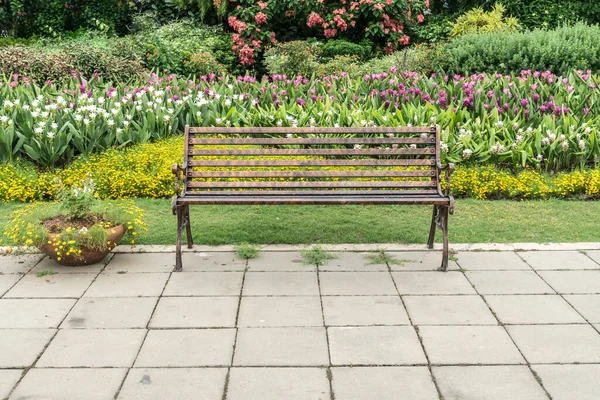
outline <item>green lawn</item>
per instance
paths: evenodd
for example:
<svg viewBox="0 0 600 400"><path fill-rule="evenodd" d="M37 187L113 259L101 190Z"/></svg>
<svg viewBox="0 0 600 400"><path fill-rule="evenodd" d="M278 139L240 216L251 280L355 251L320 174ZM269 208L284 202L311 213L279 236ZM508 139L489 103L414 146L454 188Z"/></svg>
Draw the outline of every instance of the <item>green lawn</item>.
<svg viewBox="0 0 600 400"><path fill-rule="evenodd" d="M195 244L234 244L244 242L260 244L351 243L383 243L390 242L413 243L426 243L432 209L424 206L197 206L190 209ZM541 201L482 201L466 199L457 201L455 214L450 217L450 243L516 242L555 242L600 241L600 202L551 200ZM147 211L148 233L138 244L175 244L176 219L171 213L170 200L137 199L136 203ZM16 203L0 204L0 227L4 227L11 211L24 205Z"/></svg>

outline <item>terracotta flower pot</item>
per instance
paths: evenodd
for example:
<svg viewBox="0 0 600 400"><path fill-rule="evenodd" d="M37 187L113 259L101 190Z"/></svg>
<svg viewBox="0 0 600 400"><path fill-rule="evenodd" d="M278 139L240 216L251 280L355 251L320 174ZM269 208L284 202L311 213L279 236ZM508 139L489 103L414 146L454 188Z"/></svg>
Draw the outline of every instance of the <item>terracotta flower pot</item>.
<svg viewBox="0 0 600 400"><path fill-rule="evenodd" d="M89 249L84 246L81 246L82 253L79 255L71 255L67 256L62 253L60 261L53 246L49 244L46 244L40 247L41 251L52 259L56 260L59 264L67 266L82 266L94 264L102 261L114 247L118 244L125 234L126 230L124 225L118 225L118 226L108 229L108 236L107 240L111 243L106 249L101 251ZM58 239L59 234L48 234L48 241L53 242Z"/></svg>

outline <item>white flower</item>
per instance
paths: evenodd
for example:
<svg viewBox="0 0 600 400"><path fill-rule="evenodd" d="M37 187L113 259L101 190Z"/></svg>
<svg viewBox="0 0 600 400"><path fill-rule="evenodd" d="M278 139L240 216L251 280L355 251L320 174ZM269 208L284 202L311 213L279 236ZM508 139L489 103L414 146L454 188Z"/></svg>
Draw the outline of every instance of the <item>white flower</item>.
<svg viewBox="0 0 600 400"><path fill-rule="evenodd" d="M360 121L360 125L364 125L363 126L367 124L367 121L363 119Z"/></svg>
<svg viewBox="0 0 600 400"><path fill-rule="evenodd" d="M84 234L88 232L88 229L86 227L82 227L78 232L82 234Z"/></svg>
<svg viewBox="0 0 600 400"><path fill-rule="evenodd" d="M77 113L74 117L76 121L80 122L83 118L82 115L78 114Z"/></svg>
<svg viewBox="0 0 600 400"><path fill-rule="evenodd" d="M394 137L394 133L388 133L385 135L389 138L393 138Z"/></svg>
<svg viewBox="0 0 600 400"><path fill-rule="evenodd" d="M56 130L58 128L58 124L56 123L52 123L51 125L52 129Z"/></svg>
<svg viewBox="0 0 600 400"><path fill-rule="evenodd" d="M105 101L106 100L102 97L98 97L97 101L98 101L99 104L103 104Z"/></svg>
<svg viewBox="0 0 600 400"><path fill-rule="evenodd" d="M224 121L224 118L216 118L216 124L219 125Z"/></svg>
<svg viewBox="0 0 600 400"><path fill-rule="evenodd" d="M354 149L361 149L361 145L359 144L355 144L354 147Z"/></svg>
<svg viewBox="0 0 600 400"><path fill-rule="evenodd" d="M543 160L543 156L542 154L538 154L536 158L538 161L542 161Z"/></svg>
<svg viewBox="0 0 600 400"><path fill-rule="evenodd" d="M567 139L566 138L564 134L561 134L558 140L560 141L558 142L563 142Z"/></svg>
<svg viewBox="0 0 600 400"><path fill-rule="evenodd" d="M590 127L586 127L584 131L587 135L588 134L591 133L592 129Z"/></svg>
<svg viewBox="0 0 600 400"><path fill-rule="evenodd" d="M562 145L563 151L567 151L569 147L569 143L566 141L565 141L561 143L563 144Z"/></svg>
<svg viewBox="0 0 600 400"><path fill-rule="evenodd" d="M517 122L515 122L512 124L512 128L514 129L517 129L519 126Z"/></svg>
<svg viewBox="0 0 600 400"><path fill-rule="evenodd" d="M449 148L447 144L442 141L440 143L440 148L442 152L447 153L449 150Z"/></svg>
<svg viewBox="0 0 600 400"><path fill-rule="evenodd" d="M495 154L504 152L505 149L503 145L499 143L495 143L491 148L491 152Z"/></svg>
<svg viewBox="0 0 600 400"><path fill-rule="evenodd" d="M417 147L417 145L416 144L413 144L409 145L409 148L414 149L418 148Z"/></svg>
<svg viewBox="0 0 600 400"><path fill-rule="evenodd" d="M528 128L527 128L526 132L527 136L530 136L532 134L533 130L534 129L530 127Z"/></svg>
<svg viewBox="0 0 600 400"><path fill-rule="evenodd" d="M171 115L167 114L166 113L163 117L164 121L167 122L171 119Z"/></svg>
<svg viewBox="0 0 600 400"><path fill-rule="evenodd" d="M119 109L115 109L117 108L111 110L111 112L112 114L116 116L119 112Z"/></svg>
<svg viewBox="0 0 600 400"><path fill-rule="evenodd" d="M519 144L522 142L523 138L523 136L521 135L517 135L516 139L516 143Z"/></svg>
<svg viewBox="0 0 600 400"><path fill-rule="evenodd" d="M230 99L226 99L224 102L225 105L229 107L230 105L231 107L232 101Z"/></svg>
<svg viewBox="0 0 600 400"><path fill-rule="evenodd" d="M585 142L583 140L579 140L578 145L581 150L585 150L586 146Z"/></svg>
<svg viewBox="0 0 600 400"><path fill-rule="evenodd" d="M464 149L462 153L464 159L469 159L471 156L473 152L471 149Z"/></svg>
<svg viewBox="0 0 600 400"><path fill-rule="evenodd" d="M47 132L47 136L49 139L53 139L55 135L54 132L50 131Z"/></svg>
<svg viewBox="0 0 600 400"><path fill-rule="evenodd" d="M309 125L312 126L314 126L316 122L315 118L313 117L311 117L309 121Z"/></svg>
<svg viewBox="0 0 600 400"><path fill-rule="evenodd" d="M339 128L340 124L339 126L339 123L336 122L334 125L335 128Z"/></svg>
<svg viewBox="0 0 600 400"><path fill-rule="evenodd" d="M90 121L88 118L85 118L83 121L85 126L89 125Z"/></svg>
<svg viewBox="0 0 600 400"><path fill-rule="evenodd" d="M41 134L43 132L43 128L39 127L38 127L34 129L34 132L38 134Z"/></svg>
<svg viewBox="0 0 600 400"><path fill-rule="evenodd" d="M123 131L123 129L121 128L117 128L116 131L117 134L121 134Z"/></svg>
<svg viewBox="0 0 600 400"><path fill-rule="evenodd" d="M109 126L113 126L115 122L114 121L113 119L109 119L107 122L108 127Z"/></svg>
<svg viewBox="0 0 600 400"><path fill-rule="evenodd" d="M279 119L276 124L278 128L279 127L282 127L282 123L283 124L281 119Z"/></svg>
<svg viewBox="0 0 600 400"><path fill-rule="evenodd" d="M39 115L39 111L35 111L35 110L31 113L33 118L37 118Z"/></svg>
<svg viewBox="0 0 600 400"><path fill-rule="evenodd" d="M9 121L8 120L8 116L1 116L0 119L0 121L5 122Z"/></svg>
<svg viewBox="0 0 600 400"><path fill-rule="evenodd" d="M21 107L25 110L29 110L31 107L30 105L26 104Z"/></svg>
<svg viewBox="0 0 600 400"><path fill-rule="evenodd" d="M550 139L548 138L542 138L541 140L541 144L544 146L546 146L550 144Z"/></svg>
<svg viewBox="0 0 600 400"><path fill-rule="evenodd" d="M504 125L503 121L499 121L495 124L498 129L502 129Z"/></svg>

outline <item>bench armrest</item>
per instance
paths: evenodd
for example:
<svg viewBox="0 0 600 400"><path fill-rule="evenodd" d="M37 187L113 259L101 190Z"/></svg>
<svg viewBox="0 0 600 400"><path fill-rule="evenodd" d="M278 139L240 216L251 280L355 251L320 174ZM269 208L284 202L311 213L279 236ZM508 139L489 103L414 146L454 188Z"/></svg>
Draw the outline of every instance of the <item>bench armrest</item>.
<svg viewBox="0 0 600 400"><path fill-rule="evenodd" d="M445 172L446 186L444 191L444 195L446 196L450 196L451 184L451 176L455 169L454 163L449 163L444 167L442 166L440 162L439 161L437 165L440 175L443 170Z"/></svg>

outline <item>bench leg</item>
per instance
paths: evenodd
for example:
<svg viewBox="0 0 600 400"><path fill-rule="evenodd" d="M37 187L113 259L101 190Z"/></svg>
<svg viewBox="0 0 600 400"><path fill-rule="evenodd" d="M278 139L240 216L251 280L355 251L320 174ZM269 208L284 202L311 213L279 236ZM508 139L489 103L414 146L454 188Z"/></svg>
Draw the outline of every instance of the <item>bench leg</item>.
<svg viewBox="0 0 600 400"><path fill-rule="evenodd" d="M433 249L435 236L436 228L436 217L437 213L439 210L438 206L434 206L433 208L433 212L430 230L428 242L428 245L427 243L429 249Z"/></svg>
<svg viewBox="0 0 600 400"><path fill-rule="evenodd" d="M448 267L449 250L448 231L448 223L449 207L441 207L440 210L441 216L440 220L441 224L441 228L443 233L443 243L442 258L442 262L440 270L446 272Z"/></svg>
<svg viewBox="0 0 600 400"><path fill-rule="evenodd" d="M191 249L193 245L193 241L192 236L190 219L189 212L189 206L185 206L185 221L187 240L187 246L190 250Z"/></svg>
<svg viewBox="0 0 600 400"><path fill-rule="evenodd" d="M184 222L184 214L181 206L176 206L177 226L176 250L175 272L182 272L182 248L181 250L182 242L182 233Z"/></svg>

